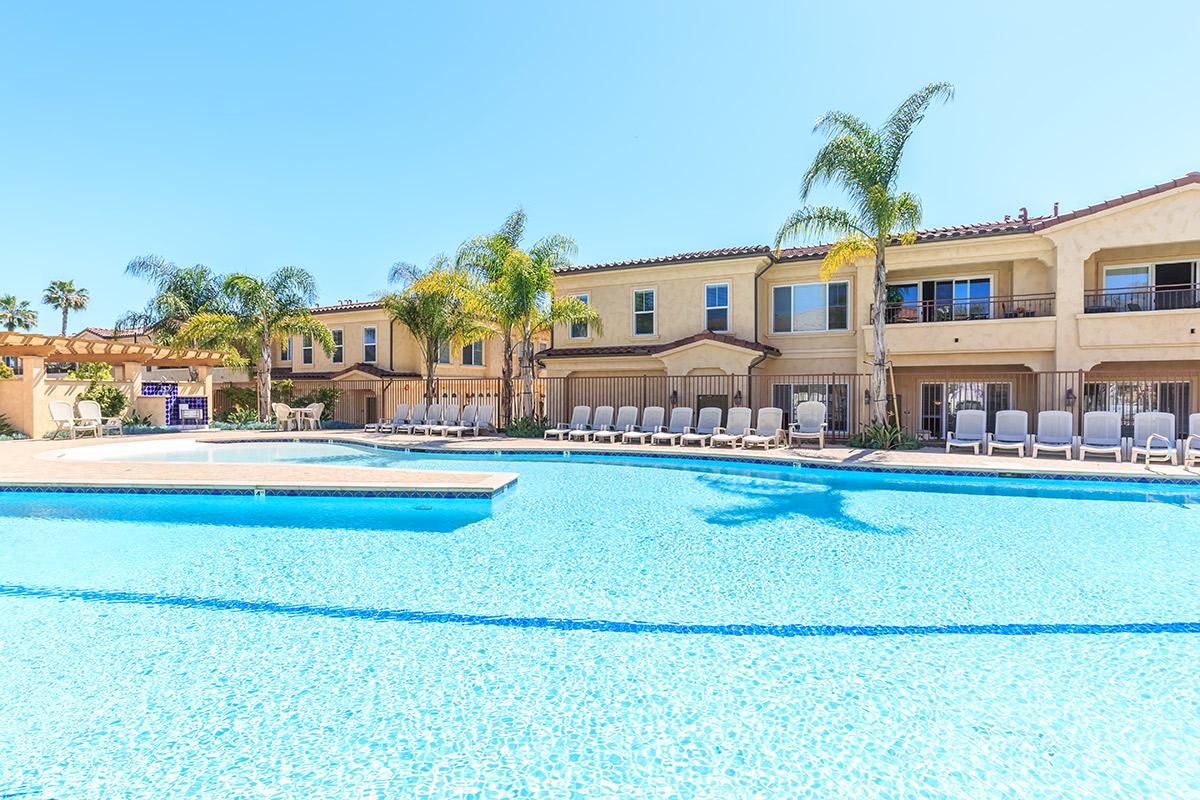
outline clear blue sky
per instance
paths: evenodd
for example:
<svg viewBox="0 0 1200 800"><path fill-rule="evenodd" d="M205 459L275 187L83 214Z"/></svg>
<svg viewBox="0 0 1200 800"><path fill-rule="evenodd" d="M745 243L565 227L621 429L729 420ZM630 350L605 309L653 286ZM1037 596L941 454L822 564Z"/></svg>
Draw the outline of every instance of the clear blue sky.
<svg viewBox="0 0 1200 800"><path fill-rule="evenodd" d="M910 147L902 183L924 199L927 227L999 218L1023 205L1038 214L1058 199L1066 210L1200 169L1200 63L1186 36L1200 28L1200 6L1192 2L1127 4L1005 3L906 6L860 3L513 3L335 4L279 3L9 4L0 23L0 291L37 302L49 279L72 279L91 290L92 306L71 326L106 325L147 298L146 286L121 274L131 256L150 253L223 271L264 272L293 263L317 274L323 301L367 297L381 286L392 261L423 262L472 234L492 230L519 204L529 212L532 235L561 231L576 238L583 263L769 241L796 202L800 175L819 144L811 123L824 110L843 107L878 122L904 95L932 79L954 82L958 98L931 113ZM41 306L40 330L55 331L56 313Z"/></svg>

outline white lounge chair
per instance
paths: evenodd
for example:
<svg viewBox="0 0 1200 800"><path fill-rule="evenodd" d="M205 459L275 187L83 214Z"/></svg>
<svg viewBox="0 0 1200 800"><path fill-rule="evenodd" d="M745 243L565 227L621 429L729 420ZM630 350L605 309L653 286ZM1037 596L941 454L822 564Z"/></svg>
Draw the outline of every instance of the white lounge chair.
<svg viewBox="0 0 1200 800"><path fill-rule="evenodd" d="M1158 412L1142 412L1134 415L1134 429L1131 450L1131 460L1136 462L1139 456L1144 456L1146 465L1150 464L1151 460L1169 460L1171 464L1178 464L1178 452L1176 438L1176 421L1174 413Z"/></svg>
<svg viewBox="0 0 1200 800"><path fill-rule="evenodd" d="M298 422L291 407L283 403L272 403L272 409L276 418L276 429L286 431L298 426Z"/></svg>
<svg viewBox="0 0 1200 800"><path fill-rule="evenodd" d="M788 426L787 437L787 442L790 447L794 441L816 440L820 449L824 449L827 424L827 407L825 403L818 401L806 401L796 405L795 420Z"/></svg>
<svg viewBox="0 0 1200 800"><path fill-rule="evenodd" d="M1018 457L1024 457L1028 443L1028 413L1023 410L1004 410L997 412L995 422L995 431L988 441L987 446L987 454L991 456L996 449L1003 449L1016 450Z"/></svg>
<svg viewBox="0 0 1200 800"><path fill-rule="evenodd" d="M554 439L561 440L573 430L585 430L589 428L591 413L590 406L581 405L573 408L570 423L560 423L544 432L544 439Z"/></svg>
<svg viewBox="0 0 1200 800"><path fill-rule="evenodd" d="M103 436L107 432L114 432L119 435L123 434L123 424L120 416L103 417L100 403L94 400L81 400L77 402L78 418L81 425L95 424L99 432L98 436Z"/></svg>
<svg viewBox="0 0 1200 800"><path fill-rule="evenodd" d="M594 431L593 438L595 442L615 442L627 432L634 430L636 426L638 411L637 406L621 406L617 411L615 423L607 429Z"/></svg>
<svg viewBox="0 0 1200 800"><path fill-rule="evenodd" d="M422 424L412 426L412 434L430 435L434 427L443 424L444 415L452 407L442 404L431 404L428 409L425 420Z"/></svg>
<svg viewBox="0 0 1200 800"><path fill-rule="evenodd" d="M398 426L404 424L407 420L409 408L409 404L405 403L397 405L391 418L381 418L377 422L365 424L364 429L365 432L385 432L394 430Z"/></svg>
<svg viewBox="0 0 1200 800"><path fill-rule="evenodd" d="M1032 457L1037 458L1041 452L1062 452L1067 460L1071 460L1073 456L1073 429L1074 419L1071 412L1056 410L1039 411L1037 423L1037 429L1032 446Z"/></svg>
<svg viewBox="0 0 1200 800"><path fill-rule="evenodd" d="M693 444L703 447L710 443L712 436L720 426L722 413L722 409L718 407L705 407L700 409L695 426L687 428L680 438L680 446L687 446Z"/></svg>
<svg viewBox="0 0 1200 800"><path fill-rule="evenodd" d="M693 408L680 406L672 409L667 426L661 426L650 436L650 445L660 444L676 445L683 433L691 427L693 422Z"/></svg>
<svg viewBox="0 0 1200 800"><path fill-rule="evenodd" d="M443 436L447 428L459 425L462 419L462 408L457 404L443 406L443 413L441 421L428 426L426 430L430 435Z"/></svg>
<svg viewBox="0 0 1200 800"><path fill-rule="evenodd" d="M665 409L660 406L651 406L644 409L641 424L632 426L630 430L622 433L621 439L622 443L632 443L643 444L658 430L662 427L665 417Z"/></svg>
<svg viewBox="0 0 1200 800"><path fill-rule="evenodd" d="M426 403L421 402L414 405L408 420L393 427L393 433L413 433L416 426L424 424L428 416L428 412L429 408Z"/></svg>
<svg viewBox="0 0 1200 800"><path fill-rule="evenodd" d="M303 425L313 430L320 429L325 403L314 402L304 408L301 418Z"/></svg>
<svg viewBox="0 0 1200 800"><path fill-rule="evenodd" d="M1189 415L1189 422L1188 435L1185 441L1183 451L1182 462L1184 466L1189 466L1196 462L1200 462L1200 413Z"/></svg>
<svg viewBox="0 0 1200 800"><path fill-rule="evenodd" d="M744 437L751 432L752 410L747 407L734 407L728 411L726 425L722 428L717 428L711 437L710 446L715 448L722 446L736 447L740 445Z"/></svg>
<svg viewBox="0 0 1200 800"><path fill-rule="evenodd" d="M490 405L478 406L471 405L467 407L467 411L464 412L462 421L459 425L448 427L445 431L446 436L454 435L461 439L464 435L479 435L481 431L491 429L494 412L494 407ZM473 409L474 413L468 418L469 414Z"/></svg>
<svg viewBox="0 0 1200 800"><path fill-rule="evenodd" d="M782 409L775 407L765 407L758 410L758 423L753 433L745 435L742 439L742 449L758 446L768 449L779 444L783 432L782 427L783 413Z"/></svg>
<svg viewBox="0 0 1200 800"><path fill-rule="evenodd" d="M55 437L59 433L68 433L71 439L76 439L76 433L91 432L97 439L101 434L98 424L94 422L86 422L76 418L72 404L66 401L50 401L49 410L52 420L56 426L54 433Z"/></svg>
<svg viewBox="0 0 1200 800"><path fill-rule="evenodd" d="M1080 460L1085 461L1087 454L1113 455L1117 463L1122 461L1123 443L1121 432L1121 417L1119 413L1107 411L1093 411L1084 413L1081 439L1078 450Z"/></svg>
<svg viewBox="0 0 1200 800"><path fill-rule="evenodd" d="M586 441L592 438L597 431L606 430L612 427L614 410L611 405L597 406L591 422L587 427L579 428L569 431L568 436L568 441Z"/></svg>
<svg viewBox="0 0 1200 800"><path fill-rule="evenodd" d="M945 452L950 453L952 447L970 447L977 456L980 452L980 448L986 439L986 425L987 417L985 412L981 410L968 409L958 411L955 416L955 430L947 437Z"/></svg>

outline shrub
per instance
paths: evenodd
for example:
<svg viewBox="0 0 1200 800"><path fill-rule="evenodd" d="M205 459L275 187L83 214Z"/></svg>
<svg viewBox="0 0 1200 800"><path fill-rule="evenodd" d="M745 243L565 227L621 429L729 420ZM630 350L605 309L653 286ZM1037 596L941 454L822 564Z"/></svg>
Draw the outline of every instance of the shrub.
<svg viewBox="0 0 1200 800"><path fill-rule="evenodd" d="M136 411L131 409L129 413L124 416L123 425L127 427L144 428L153 426L152 420L149 415L139 415Z"/></svg>
<svg viewBox="0 0 1200 800"><path fill-rule="evenodd" d="M341 389L334 387L322 387L304 395L292 398L291 405L301 407L314 403L323 403L324 407L321 418L324 422L333 419L335 405L340 397Z"/></svg>
<svg viewBox="0 0 1200 800"><path fill-rule="evenodd" d="M99 402L103 417L113 417L120 416L125 409L128 401L124 391L114 385L103 385L94 383L78 397L83 400L93 400Z"/></svg>
<svg viewBox="0 0 1200 800"><path fill-rule="evenodd" d="M225 420L234 412L245 409L254 409L257 415L257 390L253 387L230 386L223 389L224 395L228 410L216 415L216 419Z"/></svg>
<svg viewBox="0 0 1200 800"><path fill-rule="evenodd" d="M14 370L6 363L0 360L0 380L6 380L15 377Z"/></svg>
<svg viewBox="0 0 1200 800"><path fill-rule="evenodd" d="M6 415L0 414L0 436L9 437L19 437L24 438L22 434L14 428L7 418Z"/></svg>
<svg viewBox="0 0 1200 800"><path fill-rule="evenodd" d="M97 382L106 381L112 381L113 377L110 364L99 362L87 362L78 364L75 368L68 372L68 378L72 380L87 380L94 386Z"/></svg>
<svg viewBox="0 0 1200 800"><path fill-rule="evenodd" d="M541 438L545 431L552 426L546 416L531 415L513 419L505 428L506 435L517 438Z"/></svg>
<svg viewBox="0 0 1200 800"><path fill-rule="evenodd" d="M209 426L215 430L273 430L277 427L273 423L256 421L244 423L236 423L218 421L213 423Z"/></svg>
<svg viewBox="0 0 1200 800"><path fill-rule="evenodd" d="M257 409L252 407L237 407L226 414L224 421L232 425L239 426L259 422Z"/></svg>
<svg viewBox="0 0 1200 800"><path fill-rule="evenodd" d="M916 450L922 447L921 442L904 431L900 426L892 424L873 424L865 427L860 433L852 435L848 441L849 446L859 448L894 450Z"/></svg>

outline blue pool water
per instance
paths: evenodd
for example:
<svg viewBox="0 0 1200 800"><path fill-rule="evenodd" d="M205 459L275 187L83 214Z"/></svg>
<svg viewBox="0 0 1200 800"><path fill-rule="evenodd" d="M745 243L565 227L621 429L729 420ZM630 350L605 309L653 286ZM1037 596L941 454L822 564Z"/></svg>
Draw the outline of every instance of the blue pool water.
<svg viewBox="0 0 1200 800"><path fill-rule="evenodd" d="M1178 487L906 476L624 459L418 455L323 445L225 445L156 454L162 460L293 461L520 473L517 487L492 501L0 493L0 796L39 797L971 797L1186 797L1200 795L1200 496Z"/></svg>

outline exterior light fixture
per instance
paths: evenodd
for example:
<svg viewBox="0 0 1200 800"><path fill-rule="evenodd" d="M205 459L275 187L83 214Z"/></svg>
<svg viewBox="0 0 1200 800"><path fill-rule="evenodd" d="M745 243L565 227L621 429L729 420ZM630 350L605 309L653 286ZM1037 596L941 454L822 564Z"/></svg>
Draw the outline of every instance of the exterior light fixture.
<svg viewBox="0 0 1200 800"><path fill-rule="evenodd" d="M1073 388L1067 388L1065 396L1065 403L1068 408L1074 407L1076 400L1076 395Z"/></svg>

